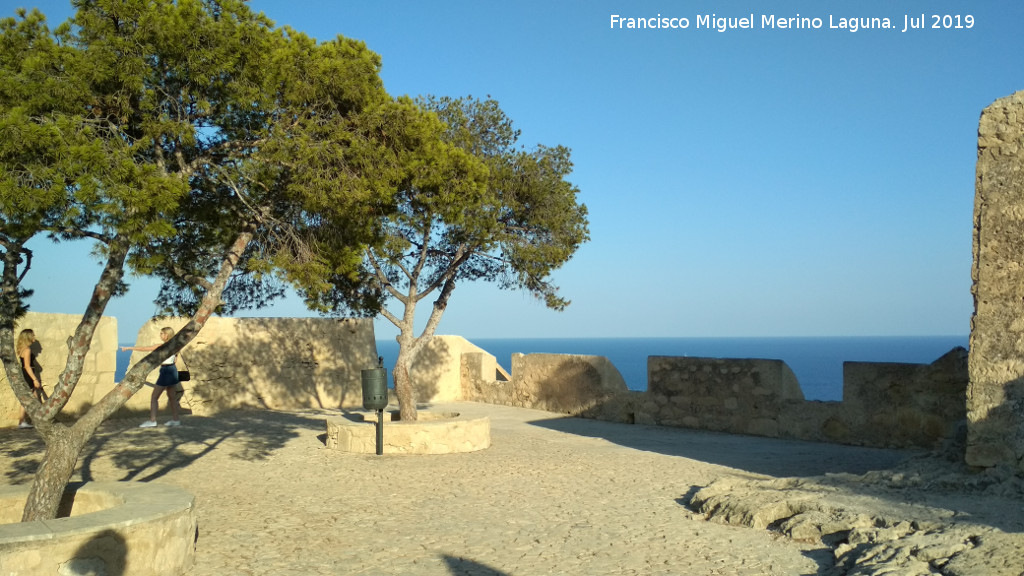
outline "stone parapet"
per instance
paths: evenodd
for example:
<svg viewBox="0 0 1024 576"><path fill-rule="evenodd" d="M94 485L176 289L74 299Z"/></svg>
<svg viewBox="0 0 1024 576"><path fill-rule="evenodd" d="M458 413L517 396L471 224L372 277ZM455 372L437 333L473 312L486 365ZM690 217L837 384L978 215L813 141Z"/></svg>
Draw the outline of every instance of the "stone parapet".
<svg viewBox="0 0 1024 576"><path fill-rule="evenodd" d="M461 336L441 335L425 339L418 348L409 365L409 375L418 402L432 403L456 401L463 398L460 370L460 359L466 354L485 352ZM495 366L491 365L487 378L495 378Z"/></svg>
<svg viewBox="0 0 1024 576"><path fill-rule="evenodd" d="M957 426L966 419L966 392L969 380L967 367L968 353L964 348L956 348L930 364L917 364L844 362L844 390L842 406L842 418L848 430L844 443L877 446L930 446L940 439L951 437Z"/></svg>
<svg viewBox="0 0 1024 576"><path fill-rule="evenodd" d="M844 364L844 402L805 401L796 376L783 361L766 359L732 359L653 356L648 358L648 391L627 391L617 371L605 357L545 354L517 355L512 358L512 379L489 379L494 372L494 357L484 352L466 353L461 358L462 391L464 400L538 409L621 423L681 427L723 432L878 447L933 447L953 439L964 419L964 397L967 384L966 350L957 348L930 364L848 362Z"/></svg>
<svg viewBox="0 0 1024 576"><path fill-rule="evenodd" d="M643 419L664 425L779 437L781 425L779 417L786 402L803 402L802 391L791 369L784 362L776 360L701 358L654 356L648 358L648 394L642 406Z"/></svg>
<svg viewBox="0 0 1024 576"><path fill-rule="evenodd" d="M966 350L957 348L930 364L846 362L844 366L844 400L840 402L805 402L795 376L785 363L777 360L649 357L649 390L640 401L636 422L734 433L880 447L932 447L952 437L964 417L964 393L967 386Z"/></svg>

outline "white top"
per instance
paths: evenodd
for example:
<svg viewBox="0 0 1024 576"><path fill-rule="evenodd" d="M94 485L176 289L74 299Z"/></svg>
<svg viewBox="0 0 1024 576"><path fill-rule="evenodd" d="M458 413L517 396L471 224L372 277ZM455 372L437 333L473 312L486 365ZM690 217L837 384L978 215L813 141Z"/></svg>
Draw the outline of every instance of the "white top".
<svg viewBox="0 0 1024 576"><path fill-rule="evenodd" d="M175 361L176 355L171 355L170 357L164 360L161 364L166 366L167 365L174 365Z"/></svg>

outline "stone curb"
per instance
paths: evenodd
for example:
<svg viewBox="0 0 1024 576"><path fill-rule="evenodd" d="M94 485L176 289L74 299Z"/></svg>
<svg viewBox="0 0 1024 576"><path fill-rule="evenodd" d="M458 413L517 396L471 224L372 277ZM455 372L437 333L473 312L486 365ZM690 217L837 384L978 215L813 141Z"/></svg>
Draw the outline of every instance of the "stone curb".
<svg viewBox="0 0 1024 576"><path fill-rule="evenodd" d="M191 568L194 562L197 525L194 495L172 485L130 482L92 482L69 484L68 492L74 492L75 506L70 517L24 523L0 524L0 572L6 576L53 576L79 573L128 574L144 576L178 576ZM0 509L8 511L6 521L11 522L9 510L22 507L29 491L29 485L0 487Z"/></svg>
<svg viewBox="0 0 1024 576"><path fill-rule="evenodd" d="M382 452L386 454L442 454L471 452L489 448L491 443L489 418L462 418L458 413L442 415L420 412L421 419L415 422L385 421ZM327 448L356 453L376 454L376 414L355 412L343 417L330 417L326 419L327 434L326 443Z"/></svg>

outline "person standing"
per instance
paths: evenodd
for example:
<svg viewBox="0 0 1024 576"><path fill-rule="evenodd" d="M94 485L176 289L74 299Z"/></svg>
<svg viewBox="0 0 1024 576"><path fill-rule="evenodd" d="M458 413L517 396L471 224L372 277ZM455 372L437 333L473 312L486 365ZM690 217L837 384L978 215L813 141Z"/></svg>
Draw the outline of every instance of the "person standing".
<svg viewBox="0 0 1024 576"><path fill-rule="evenodd" d="M161 363L158 377L151 396L151 418L138 427L143 428L156 427L159 398L165 391L172 414L172 419L166 422L165 426L180 426L178 399L175 390L178 380L178 373L175 365L176 355L171 355ZM121 351L153 351L160 345L150 346L122 346ZM165 343L174 335L174 330L168 326L161 329L160 336Z"/></svg>
<svg viewBox="0 0 1024 576"><path fill-rule="evenodd" d="M34 331L30 329L24 329L19 333L16 343L16 350L25 382L30 388L38 401L42 402L42 385L35 368L37 364L36 355L33 349L33 345L36 341ZM26 409L21 405L18 427L23 429L34 428Z"/></svg>

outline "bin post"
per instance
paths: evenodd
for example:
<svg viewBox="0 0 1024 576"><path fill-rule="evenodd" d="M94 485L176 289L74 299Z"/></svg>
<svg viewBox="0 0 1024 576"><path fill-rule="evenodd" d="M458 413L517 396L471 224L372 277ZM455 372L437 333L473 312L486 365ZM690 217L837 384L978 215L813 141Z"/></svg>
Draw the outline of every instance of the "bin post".
<svg viewBox="0 0 1024 576"><path fill-rule="evenodd" d="M376 455L383 455L383 409L377 409L376 436Z"/></svg>

